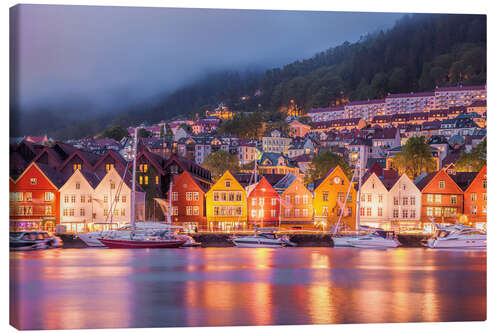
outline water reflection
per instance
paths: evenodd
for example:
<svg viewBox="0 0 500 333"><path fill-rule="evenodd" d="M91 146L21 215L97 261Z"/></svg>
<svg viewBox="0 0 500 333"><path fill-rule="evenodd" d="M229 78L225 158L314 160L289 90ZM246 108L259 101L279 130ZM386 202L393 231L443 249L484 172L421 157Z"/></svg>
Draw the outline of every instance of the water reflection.
<svg viewBox="0 0 500 333"><path fill-rule="evenodd" d="M357 323L425 321L484 320L486 311L486 254L482 252L433 251L426 249L400 249L389 251L319 248L270 249L208 248L204 249L137 250L71 249L21 253L11 253L11 324L22 329L51 329L184 326Z"/></svg>

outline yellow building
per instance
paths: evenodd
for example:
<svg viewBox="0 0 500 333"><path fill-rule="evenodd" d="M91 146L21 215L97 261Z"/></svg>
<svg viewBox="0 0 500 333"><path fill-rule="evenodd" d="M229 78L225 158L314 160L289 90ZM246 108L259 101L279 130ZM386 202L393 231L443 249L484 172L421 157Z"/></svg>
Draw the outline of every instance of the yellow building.
<svg viewBox="0 0 500 333"><path fill-rule="evenodd" d="M245 190L228 170L223 175L212 187L206 194L206 205L207 225L209 230L214 231L229 231L242 230L246 229L247 217L247 199Z"/></svg>
<svg viewBox="0 0 500 333"><path fill-rule="evenodd" d="M314 220L315 224L325 229L329 229L331 226L335 226L339 219L344 201L347 200L342 217L339 224L339 228L355 229L356 219L356 197L357 193L355 187L356 183L353 183L348 196L349 187L350 181L339 166L329 171L325 178L321 180L317 186L315 186L313 203L315 216Z"/></svg>

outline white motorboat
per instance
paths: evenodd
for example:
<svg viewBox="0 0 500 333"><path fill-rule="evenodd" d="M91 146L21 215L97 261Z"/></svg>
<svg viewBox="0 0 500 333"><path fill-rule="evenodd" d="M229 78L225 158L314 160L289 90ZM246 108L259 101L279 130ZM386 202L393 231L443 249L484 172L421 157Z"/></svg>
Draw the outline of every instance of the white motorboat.
<svg viewBox="0 0 500 333"><path fill-rule="evenodd" d="M81 233L77 235L87 246L92 247L102 247L106 246L98 239L101 238L129 238L132 229L131 225L126 225L116 230L105 231L97 232ZM166 230L168 227L166 223L154 222L136 222L136 234L142 234L147 235L152 234L156 232Z"/></svg>
<svg viewBox="0 0 500 333"><path fill-rule="evenodd" d="M350 244L351 241L356 240L362 237L364 237L368 234L376 230L382 230L384 229L373 228L362 226L361 226L359 230L348 232L339 233L335 233L332 237L333 245L335 247L352 247L354 246Z"/></svg>
<svg viewBox="0 0 500 333"><path fill-rule="evenodd" d="M393 231L377 230L369 234L355 239L349 240L348 242L351 246L359 248L376 248L381 249L396 248L401 245L394 232Z"/></svg>
<svg viewBox="0 0 500 333"><path fill-rule="evenodd" d="M30 250L34 250L54 248L62 247L63 243L60 237L51 235L44 231L25 231L23 232L10 232L9 239L9 246L11 251Z"/></svg>
<svg viewBox="0 0 500 333"><path fill-rule="evenodd" d="M433 237L428 240L426 245L430 248L476 248L485 249L487 236L486 232L482 230L458 224L447 227L443 227L436 224L436 232Z"/></svg>
<svg viewBox="0 0 500 333"><path fill-rule="evenodd" d="M232 242L236 247L247 248L280 248L286 246L296 246L296 244L290 241L287 236L277 236L274 229L256 229L255 235L236 237L232 238Z"/></svg>

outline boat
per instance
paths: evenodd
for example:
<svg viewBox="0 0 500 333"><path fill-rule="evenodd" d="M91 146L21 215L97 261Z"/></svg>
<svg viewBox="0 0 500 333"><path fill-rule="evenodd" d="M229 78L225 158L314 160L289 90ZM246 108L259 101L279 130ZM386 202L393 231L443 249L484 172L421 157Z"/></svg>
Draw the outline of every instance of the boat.
<svg viewBox="0 0 500 333"><path fill-rule="evenodd" d="M186 235L177 234L176 237L180 239L185 239L185 243L181 246L184 247L200 247L201 245L201 243L200 242L196 242L192 236Z"/></svg>
<svg viewBox="0 0 500 333"><path fill-rule="evenodd" d="M382 230L384 229L373 228L362 226L360 226L360 229L356 230L339 233L335 233L332 237L333 245L335 247L354 247L349 242L366 236L376 230Z"/></svg>
<svg viewBox="0 0 500 333"><path fill-rule="evenodd" d="M177 248L183 245L186 241L186 239L182 239L178 237L174 236L167 230L159 232L149 236L130 234L128 238L126 237L121 238L117 237L109 238L99 238L99 241L109 248Z"/></svg>
<svg viewBox="0 0 500 333"><path fill-rule="evenodd" d="M10 232L9 239L9 244L10 250L16 251L25 250L37 250L42 249L57 248L63 245L62 239L57 236L53 236L48 233L44 231L26 231L24 232Z"/></svg>
<svg viewBox="0 0 500 333"><path fill-rule="evenodd" d="M244 248L280 248L286 246L296 246L296 244L290 241L287 236L279 236L275 234L276 229L269 228L267 229L256 229L255 234L249 236L233 237L231 240L233 244L237 247Z"/></svg>
<svg viewBox="0 0 500 333"><path fill-rule="evenodd" d="M486 249L487 235L483 230L458 224L446 227L435 224L436 228L436 232L427 242L426 246L430 248L471 248Z"/></svg>
<svg viewBox="0 0 500 333"><path fill-rule="evenodd" d="M369 234L358 238L347 241L349 245L358 248L374 248L381 249L396 248L401 245L394 232L393 231L377 230Z"/></svg>
<svg viewBox="0 0 500 333"><path fill-rule="evenodd" d="M99 238L110 238L117 237L121 238L130 236L132 228L131 224L127 224L115 230L95 232L81 233L77 234L77 237L81 239L88 247L106 247L103 243L99 241ZM136 222L136 231L140 233L146 234L150 234L159 231L166 230L167 226L165 223L157 222Z"/></svg>

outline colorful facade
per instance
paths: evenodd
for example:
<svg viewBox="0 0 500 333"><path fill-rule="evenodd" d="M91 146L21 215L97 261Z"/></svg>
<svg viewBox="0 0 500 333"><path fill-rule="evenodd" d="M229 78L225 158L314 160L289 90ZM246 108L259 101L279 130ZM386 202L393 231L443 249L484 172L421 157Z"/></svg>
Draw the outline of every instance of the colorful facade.
<svg viewBox="0 0 500 333"><path fill-rule="evenodd" d="M31 163L16 180L10 179L10 231L23 230L38 230L55 231L55 227L59 224L60 216L59 208L60 198L58 189L62 185L63 181L55 169L48 166Z"/></svg>
<svg viewBox="0 0 500 333"><path fill-rule="evenodd" d="M349 189L350 181L338 165L328 173L325 178L319 181L314 191L314 198L313 202L314 208L314 222L326 229L336 225L340 218L339 228L355 229L356 225L356 204L355 200L357 192L353 183L348 196L347 193ZM343 212L341 217L341 212L345 201L347 201Z"/></svg>
<svg viewBox="0 0 500 333"><path fill-rule="evenodd" d="M246 191L238 182L230 172L226 171L223 175L211 188L206 194L206 204L207 226L210 231L228 231L243 230L247 228L247 202Z"/></svg>
<svg viewBox="0 0 500 333"><path fill-rule="evenodd" d="M468 219L468 223L472 224L474 227L486 229L487 217L487 169L486 164L480 171L469 186L464 193L464 212Z"/></svg>
<svg viewBox="0 0 500 333"><path fill-rule="evenodd" d="M279 195L264 176L261 179L251 191L248 196L247 204L248 210L247 217L248 215L248 227L252 228L255 226L259 228L268 227L278 227L280 220L280 208L281 204Z"/></svg>
<svg viewBox="0 0 500 333"><path fill-rule="evenodd" d="M205 209L205 197L206 189L198 183L192 175L188 171L184 171L180 174L174 176L174 180L172 186L172 221L177 225L182 225L185 231L192 232L196 232L199 230L205 230L207 227ZM166 194L166 200L169 201L169 191Z"/></svg>
<svg viewBox="0 0 500 333"><path fill-rule="evenodd" d="M281 224L284 228L301 229L306 229L313 228L318 229L321 227L314 224L313 216L314 212L313 207L313 195L304 185L300 179L290 174L286 177L294 178L287 181L291 183L280 193L281 203ZM276 185L279 186L280 182Z"/></svg>

